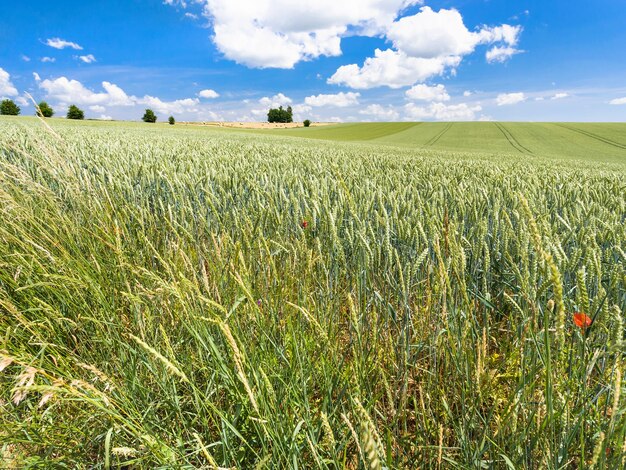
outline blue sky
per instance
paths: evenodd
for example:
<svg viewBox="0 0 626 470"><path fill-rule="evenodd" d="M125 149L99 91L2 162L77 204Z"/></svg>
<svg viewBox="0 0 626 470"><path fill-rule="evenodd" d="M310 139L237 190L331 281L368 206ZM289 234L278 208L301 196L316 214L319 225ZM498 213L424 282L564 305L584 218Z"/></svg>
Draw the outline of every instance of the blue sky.
<svg viewBox="0 0 626 470"><path fill-rule="evenodd" d="M78 104L90 118L139 119L146 107L154 108L162 121L171 114L180 120L264 120L268 107L281 104L294 106L297 118L325 121L422 120L626 121L626 5L623 0L575 1L445 0L314 0L93 0L21 1L3 0L0 4L0 97L16 99L26 115L34 113L23 93L48 101L62 115L69 104Z"/></svg>

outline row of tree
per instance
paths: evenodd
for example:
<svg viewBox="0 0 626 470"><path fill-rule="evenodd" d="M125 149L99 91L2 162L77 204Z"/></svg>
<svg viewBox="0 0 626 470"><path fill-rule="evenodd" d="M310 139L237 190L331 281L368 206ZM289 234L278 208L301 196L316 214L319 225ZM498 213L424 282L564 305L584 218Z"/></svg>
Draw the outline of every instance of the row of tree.
<svg viewBox="0 0 626 470"><path fill-rule="evenodd" d="M13 100L5 99L0 104L0 115L9 115L16 116L21 113L21 109ZM47 102L43 101L37 105L36 116L48 118L52 117L55 113L51 106ZM74 105L71 105L68 109L66 117L69 119L76 119L80 120L84 119L84 113L81 109Z"/></svg>
<svg viewBox="0 0 626 470"><path fill-rule="evenodd" d="M281 106L278 108L273 108L268 111L268 122L273 123L293 123L293 111L291 105L285 109ZM20 114L21 110L19 106L13 101L9 99L5 99L0 104L0 115L12 115L16 116ZM43 101L38 104L36 115L47 118L52 117L55 113L47 102ZM68 109L66 119L84 120L84 111L72 104ZM142 119L145 123L156 123L157 117L152 109L146 109ZM167 119L170 125L175 125L175 118L171 116ZM305 120L303 125L308 128L311 121Z"/></svg>
<svg viewBox="0 0 626 470"><path fill-rule="evenodd" d="M16 116L20 114L21 109L13 100L5 99L0 104L0 115L9 115ZM52 117L55 113L51 106L47 102L43 101L37 105L36 115L40 117L48 118ZM84 119L84 111L79 108L75 105L71 105L68 109L66 116L67 119L82 120ZM154 123L157 121L157 117L153 110L149 109L146 109L142 121L149 123ZM175 125L175 118L171 115L168 120L170 125Z"/></svg>

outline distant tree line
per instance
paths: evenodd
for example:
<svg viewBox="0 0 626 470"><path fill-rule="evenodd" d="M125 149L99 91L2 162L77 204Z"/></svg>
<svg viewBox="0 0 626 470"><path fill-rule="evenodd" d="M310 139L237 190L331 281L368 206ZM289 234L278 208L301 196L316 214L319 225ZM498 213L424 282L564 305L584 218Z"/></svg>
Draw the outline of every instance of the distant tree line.
<svg viewBox="0 0 626 470"><path fill-rule="evenodd" d="M0 115L17 116L21 113L21 109L12 99L4 99L0 104ZM42 118L49 118L54 116L55 112L51 106L45 101L41 101L36 107L36 115ZM76 120L81 120L85 119L85 112L77 106L73 104L69 106L66 116L67 119ZM142 118L143 122L154 123L157 121L157 117L153 110L147 108ZM171 116L167 119L170 125L174 125L176 122L175 117Z"/></svg>
<svg viewBox="0 0 626 470"><path fill-rule="evenodd" d="M0 115L9 115L16 116L21 113L21 109L13 100L5 99L0 104ZM36 115L43 118L50 118L56 113L46 101L41 101L36 107ZM66 117L69 119L76 119L80 120L84 119L84 111L74 105L71 105L68 109Z"/></svg>
<svg viewBox="0 0 626 470"><path fill-rule="evenodd" d="M270 109L268 113L268 123L293 123L293 109L289 105L286 109L280 106L279 107ZM11 115L16 116L20 114L21 110L19 106L11 99L5 99L0 104L0 115ZM50 118L56 113L47 102L41 101L36 108L36 115L43 118ZM85 117L84 111L77 106L73 104L69 106L66 116L67 119L78 120L83 120ZM152 109L146 109L142 118L145 123L156 123L158 118ZM171 116L167 119L170 125L174 125L176 122L175 117ZM312 122L308 119L303 122L305 127L309 127Z"/></svg>

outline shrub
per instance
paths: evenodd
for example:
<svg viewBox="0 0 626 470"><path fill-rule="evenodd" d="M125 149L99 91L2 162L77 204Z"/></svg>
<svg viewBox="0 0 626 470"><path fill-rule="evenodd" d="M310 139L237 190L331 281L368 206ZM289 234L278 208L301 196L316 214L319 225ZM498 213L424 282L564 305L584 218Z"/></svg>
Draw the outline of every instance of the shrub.
<svg viewBox="0 0 626 470"><path fill-rule="evenodd" d="M20 114L20 107L16 105L15 101L8 99L4 99L0 104L0 115L11 115L16 116Z"/></svg>
<svg viewBox="0 0 626 470"><path fill-rule="evenodd" d="M84 114L83 110L82 110L75 105L71 105L68 109L67 115L67 119L79 120L83 120L84 118Z"/></svg>
<svg viewBox="0 0 626 470"><path fill-rule="evenodd" d="M154 112L150 109L146 109L144 114L142 118L143 121L147 123L154 123L157 121L157 117Z"/></svg>
<svg viewBox="0 0 626 470"><path fill-rule="evenodd" d="M312 122L308 119L306 119L303 123L304 127L310 127L311 123Z"/></svg>
<svg viewBox="0 0 626 470"><path fill-rule="evenodd" d="M293 122L293 111L290 105L286 110L281 106L278 108L273 108L269 110L268 115L268 123L289 123Z"/></svg>
<svg viewBox="0 0 626 470"><path fill-rule="evenodd" d="M174 125L176 122L174 117L172 116L170 116L168 120L168 121L170 125Z"/></svg>
<svg viewBox="0 0 626 470"><path fill-rule="evenodd" d="M43 101L38 104L38 106L37 115L41 117L49 118L53 116L54 114L54 110L49 106L47 102Z"/></svg>

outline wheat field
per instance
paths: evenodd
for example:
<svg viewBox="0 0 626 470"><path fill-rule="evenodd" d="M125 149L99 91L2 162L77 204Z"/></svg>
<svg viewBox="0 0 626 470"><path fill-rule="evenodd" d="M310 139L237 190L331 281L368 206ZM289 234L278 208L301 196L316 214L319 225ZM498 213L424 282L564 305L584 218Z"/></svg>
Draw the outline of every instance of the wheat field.
<svg viewBox="0 0 626 470"><path fill-rule="evenodd" d="M626 310L626 160L615 145L572 158L522 142L523 130L541 142L547 127L478 128L477 135L513 135L531 153L510 149L479 151L479 140L450 139L453 149L431 145L408 146L409 127L393 133L402 138L390 144L391 132L366 143L367 124L358 139L308 140L297 129L293 135L141 125L54 122L51 129L34 120L0 120L0 447L5 468L238 468L369 468L624 469L626 462L626 413L624 321ZM459 125L445 134L469 132ZM586 136L577 132L583 150Z"/></svg>

